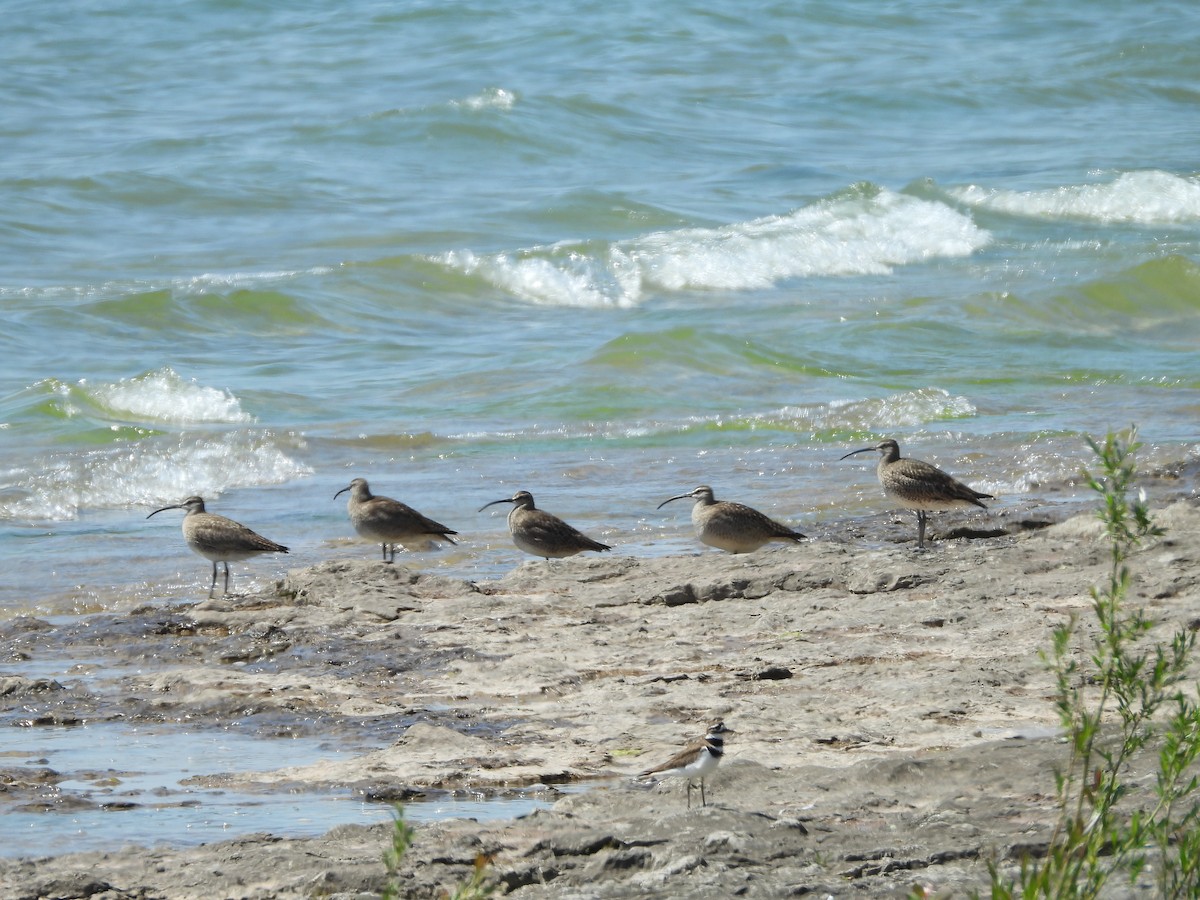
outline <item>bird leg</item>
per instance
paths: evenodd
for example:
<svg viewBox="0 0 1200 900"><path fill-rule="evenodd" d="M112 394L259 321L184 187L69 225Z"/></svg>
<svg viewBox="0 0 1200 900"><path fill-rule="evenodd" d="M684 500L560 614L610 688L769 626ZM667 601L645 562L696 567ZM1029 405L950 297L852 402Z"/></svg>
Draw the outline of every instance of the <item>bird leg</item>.
<svg viewBox="0 0 1200 900"><path fill-rule="evenodd" d="M212 599L214 595L218 572L217 561L212 561L212 581L210 587L209 599Z"/></svg>
<svg viewBox="0 0 1200 900"><path fill-rule="evenodd" d="M702 777L700 781L700 788L702 800L702 806L706 806L705 789L704 778Z"/></svg>
<svg viewBox="0 0 1200 900"><path fill-rule="evenodd" d="M917 510L918 524L918 549L924 549L924 540L927 518L927 513L923 510Z"/></svg>
<svg viewBox="0 0 1200 900"><path fill-rule="evenodd" d="M229 570L228 560L223 563L224 567L224 594L228 596L229 592L230 572ZM214 587L215 585L215 562L214 564Z"/></svg>

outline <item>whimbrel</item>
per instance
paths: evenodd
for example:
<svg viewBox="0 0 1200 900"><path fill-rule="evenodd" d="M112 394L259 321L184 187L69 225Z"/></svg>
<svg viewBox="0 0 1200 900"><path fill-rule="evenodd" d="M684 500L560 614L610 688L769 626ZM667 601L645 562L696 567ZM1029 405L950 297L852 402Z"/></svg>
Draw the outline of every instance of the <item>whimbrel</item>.
<svg viewBox="0 0 1200 900"><path fill-rule="evenodd" d="M723 721L716 721L709 725L705 737L689 745L661 765L640 773L639 777L656 776L660 777L679 776L687 778L687 802L690 809L690 793L693 787L692 778L699 778L702 805L706 807L705 786L705 777L715 771L724 753L724 735L737 733L723 725Z"/></svg>
<svg viewBox="0 0 1200 900"><path fill-rule="evenodd" d="M805 536L774 520L757 510L743 504L731 501L715 501L712 487L702 484L686 494L671 498L658 505L659 509L671 501L690 498L695 500L690 516L697 536L702 543L736 554L755 551L768 542L774 540L790 540L796 542L803 540Z"/></svg>
<svg viewBox="0 0 1200 900"><path fill-rule="evenodd" d="M160 508L149 514L147 518L169 509L182 509L187 510L181 526L187 546L195 553L211 561L214 567L209 597L213 596L217 579L217 562L224 563L224 593L228 595L230 575L228 562L244 560L259 554L276 552L289 553L288 548L265 538L243 525L223 516L207 512L202 497L192 495L181 503Z"/></svg>
<svg viewBox="0 0 1200 900"><path fill-rule="evenodd" d="M334 494L335 499L343 493L350 492L347 508L352 525L359 535L369 540L381 542L384 562L394 562L396 544L424 547L435 540L441 540L451 544L457 543L449 536L457 533L405 504L392 498L371 494L367 480L355 477L348 486ZM391 543L391 557L387 550Z"/></svg>
<svg viewBox="0 0 1200 900"><path fill-rule="evenodd" d="M875 445L847 453L842 459L864 452L876 451L881 454L877 470L877 476L886 494L905 508L916 511L918 520L918 549L923 549L928 511L940 511L975 506L986 509L983 499L995 499L992 495L976 491L934 466L921 460L900 457L899 447L895 440L887 439Z"/></svg>
<svg viewBox="0 0 1200 900"><path fill-rule="evenodd" d="M569 557L588 550L601 552L611 550L610 546L591 539L559 518L535 507L533 496L528 491L520 490L511 497L490 502L481 507L479 511L500 503L513 503L513 509L509 512L507 521L513 543L524 552L550 560Z"/></svg>

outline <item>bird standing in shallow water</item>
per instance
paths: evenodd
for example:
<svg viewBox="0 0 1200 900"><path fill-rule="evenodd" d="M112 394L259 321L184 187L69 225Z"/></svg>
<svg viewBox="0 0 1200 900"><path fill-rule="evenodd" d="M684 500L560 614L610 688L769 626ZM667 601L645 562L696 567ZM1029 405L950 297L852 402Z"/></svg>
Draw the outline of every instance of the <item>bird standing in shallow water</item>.
<svg viewBox="0 0 1200 900"><path fill-rule="evenodd" d="M940 511L964 508L972 505L986 509L983 499L995 499L992 495L976 491L934 466L921 460L902 458L896 440L888 439L875 445L850 452L842 457L843 460L860 453L875 451L880 453L877 476L886 494L905 508L916 511L918 519L918 549L923 549L928 511Z"/></svg>
<svg viewBox="0 0 1200 900"><path fill-rule="evenodd" d="M666 762L661 765L640 773L639 777L658 776L658 777L681 776L687 779L687 803L690 810L690 793L693 787L692 779L699 778L702 806L706 806L705 787L705 777L715 771L724 753L724 736L736 733L718 720L709 725L704 738L689 745Z"/></svg>
<svg viewBox="0 0 1200 900"><path fill-rule="evenodd" d="M533 496L528 491L520 490L510 498L504 498L490 502L481 507L479 511L500 503L511 503L515 505L508 515L507 521L513 543L524 552L550 560L569 557L587 550L601 552L611 550L610 546L591 539L561 519L535 507Z"/></svg>
<svg viewBox="0 0 1200 900"><path fill-rule="evenodd" d="M686 494L673 497L658 505L658 509L675 500L691 498L695 501L690 515L698 539L705 544L736 554L755 551L769 541L780 540L801 541L806 537L747 505L731 501L715 501L712 487L702 484Z"/></svg>
<svg viewBox="0 0 1200 900"><path fill-rule="evenodd" d="M229 562L243 560L259 554L275 552L288 553L288 548L263 537L245 526L223 516L206 512L204 501L200 496L191 496L179 504L163 507L149 514L147 519L165 510L176 509L187 510L181 526L187 546L197 554L212 561L213 567L209 598L213 596L217 579L217 562L224 563L224 593L228 594L230 581Z"/></svg>
<svg viewBox="0 0 1200 900"><path fill-rule="evenodd" d="M371 494L367 480L354 477L349 486L335 493L334 498L350 491L347 508L351 524L359 535L369 540L381 542L384 562L395 562L395 545L419 544L423 546L439 539L450 544L457 543L449 536L457 533L405 504L392 498ZM389 560L388 547L391 543L391 555Z"/></svg>

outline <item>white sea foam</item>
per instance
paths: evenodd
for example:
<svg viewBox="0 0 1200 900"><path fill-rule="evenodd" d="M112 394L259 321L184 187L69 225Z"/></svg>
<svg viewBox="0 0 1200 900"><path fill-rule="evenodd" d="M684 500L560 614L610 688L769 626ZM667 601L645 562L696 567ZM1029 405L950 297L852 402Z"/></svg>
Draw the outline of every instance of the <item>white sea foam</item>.
<svg viewBox="0 0 1200 900"><path fill-rule="evenodd" d="M842 400L798 406L787 406L771 412L750 415L740 421L754 428L770 428L790 430L800 433L811 431L869 431L885 433L896 429L917 427L928 423L975 416L976 406L966 397L952 395L940 388L925 388L881 397ZM728 416L700 421L719 423Z"/></svg>
<svg viewBox="0 0 1200 900"><path fill-rule="evenodd" d="M243 409L238 399L227 391L201 385L193 380L184 379L168 366L139 376L114 382L93 384L81 380L79 387L105 414L114 418L146 424L158 423L180 425L203 424L239 424L254 421Z"/></svg>
<svg viewBox="0 0 1200 900"><path fill-rule="evenodd" d="M514 105L517 99L515 93L501 88L490 88L476 95L471 96L463 100L451 101L450 106L457 108L462 108L474 111L489 109L510 110Z"/></svg>
<svg viewBox="0 0 1200 900"><path fill-rule="evenodd" d="M183 378L170 368L165 368L115 382L54 382L50 388L68 417L78 416L123 432L123 426L133 426L130 432L146 435L136 440L120 439L102 447L52 453L4 473L8 489L0 499L0 519L57 521L75 518L81 510L119 507L181 498L193 493L214 494L230 488L282 483L310 473L308 467L289 456L281 442L268 433L245 428L254 421L233 394Z"/></svg>
<svg viewBox="0 0 1200 900"><path fill-rule="evenodd" d="M765 288L788 278L834 275L887 274L896 266L920 262L930 258L967 256L987 243L990 237L968 218L942 204L882 190L873 196L855 196L824 201L785 216L775 216L715 229L693 229L658 233L614 248L618 272L634 266L641 282L670 291L692 288L737 290Z"/></svg>
<svg viewBox="0 0 1200 900"><path fill-rule="evenodd" d="M572 306L635 306L651 291L716 290L738 291L763 289L795 277L889 274L895 267L937 258L966 256L988 244L990 235L961 213L944 204L884 190L857 189L794 212L715 228L695 228L653 233L613 244L596 253L584 246L567 244L480 256L468 251L450 252L434 260L450 268L481 277L515 297L537 304Z"/></svg>
<svg viewBox="0 0 1200 900"><path fill-rule="evenodd" d="M267 283L289 281L298 277L319 276L335 271L334 266L315 266L301 270L287 270L248 272L205 273L175 282L172 286L182 286L192 293L207 293L215 290L223 292L231 289L248 288Z"/></svg>
<svg viewBox="0 0 1200 900"><path fill-rule="evenodd" d="M604 290L600 284L605 274L598 265L579 254L571 253L559 258L502 254L479 256L470 251L453 251L442 256L438 261L450 268L480 277L515 297L535 304L571 306L631 305L616 292Z"/></svg>
<svg viewBox="0 0 1200 900"><path fill-rule="evenodd" d="M126 443L89 451L61 453L38 461L23 472L8 473L15 490L0 505L0 519L27 521L62 521L76 518L81 510L114 508L176 501L196 492L209 497L232 488L283 483L312 473L309 468L291 457L267 435L236 431L213 437L185 434L169 440Z"/></svg>
<svg viewBox="0 0 1200 900"><path fill-rule="evenodd" d="M986 188L976 185L949 189L949 194L964 203L976 207L1031 218L1069 218L1111 223L1159 224L1192 223L1200 220L1200 178L1182 177L1161 171L1150 170L1122 173L1109 182L1066 186L1037 191L1016 191Z"/></svg>
<svg viewBox="0 0 1200 900"><path fill-rule="evenodd" d="M724 427L793 431L799 433L823 431L871 431L884 433L901 428L911 428L945 420L973 417L978 410L966 397L952 395L939 388L926 388L882 397L844 400L785 407L767 412L688 417L685 421L662 426L657 430L686 432L697 428ZM642 422L625 430L621 436L633 437L648 430Z"/></svg>
<svg viewBox="0 0 1200 900"><path fill-rule="evenodd" d="M976 415L978 409L968 398L954 395L940 388L925 388L882 397L832 402L829 406L830 426L845 429L885 432L900 428L910 428L949 419L969 418Z"/></svg>

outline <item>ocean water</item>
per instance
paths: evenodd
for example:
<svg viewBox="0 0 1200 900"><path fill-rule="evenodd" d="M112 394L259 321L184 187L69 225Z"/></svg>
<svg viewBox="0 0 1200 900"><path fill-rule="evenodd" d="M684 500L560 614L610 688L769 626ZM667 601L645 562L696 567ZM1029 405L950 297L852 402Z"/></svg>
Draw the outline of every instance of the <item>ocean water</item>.
<svg viewBox="0 0 1200 900"><path fill-rule="evenodd" d="M492 578L520 562L494 500L527 488L543 506L630 555L694 551L684 503L656 511L659 501L704 483L818 536L831 522L887 509L867 457L839 457L886 435L1006 503L1083 498L1075 476L1088 457L1083 437L1138 424L1148 469L1194 475L1200 452L1200 184L1196 137L1200 100L1200 12L1190 3L1045 2L904 4L868 2L522 2L168 3L116 0L48 5L21 0L5 7L0 88L0 615L66 615L205 596L210 564L186 551L175 512L145 516L192 493L293 550L233 566L236 589L261 590L290 567L379 550L355 540L336 492L357 475L462 533L460 547L415 557L415 564L465 578Z"/></svg>
<svg viewBox="0 0 1200 900"><path fill-rule="evenodd" d="M1200 13L1185 3L880 4L876 3L523 3L165 4L112 0L85 4L10 6L2 38L7 76L0 88L0 309L0 612L72 613L203 592L209 565L186 551L170 513L145 522L148 511L198 492L220 511L293 548L292 556L237 565L234 582L251 589L289 567L372 550L355 542L335 492L357 475L462 532L462 548L419 561L464 577L490 577L517 563L500 507L478 514L481 504L526 488L548 509L635 555L692 550L684 509L655 512L658 501L702 482L818 534L823 521L886 508L866 456L839 464L841 454L885 435L1007 502L1071 480L1087 458L1082 436L1138 423L1150 466L1186 468L1200 453L1200 191L1194 125L1200 106Z"/></svg>

